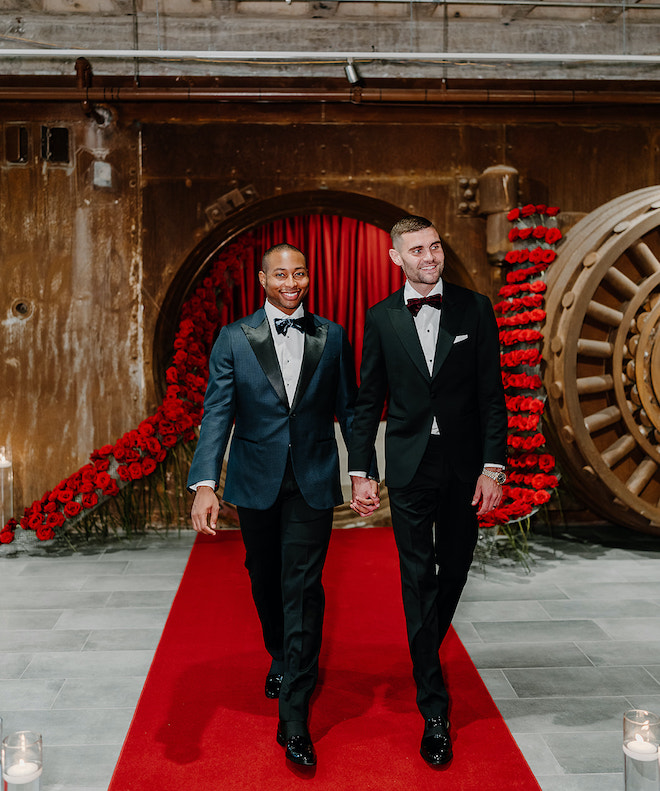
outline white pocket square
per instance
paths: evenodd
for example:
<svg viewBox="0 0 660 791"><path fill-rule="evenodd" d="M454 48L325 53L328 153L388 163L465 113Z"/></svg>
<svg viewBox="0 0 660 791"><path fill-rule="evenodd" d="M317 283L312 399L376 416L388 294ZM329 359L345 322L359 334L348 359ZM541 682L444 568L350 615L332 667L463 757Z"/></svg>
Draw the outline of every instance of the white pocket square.
<svg viewBox="0 0 660 791"><path fill-rule="evenodd" d="M456 336L453 342L455 344L461 342L469 338L469 336L466 334L462 335L460 335Z"/></svg>

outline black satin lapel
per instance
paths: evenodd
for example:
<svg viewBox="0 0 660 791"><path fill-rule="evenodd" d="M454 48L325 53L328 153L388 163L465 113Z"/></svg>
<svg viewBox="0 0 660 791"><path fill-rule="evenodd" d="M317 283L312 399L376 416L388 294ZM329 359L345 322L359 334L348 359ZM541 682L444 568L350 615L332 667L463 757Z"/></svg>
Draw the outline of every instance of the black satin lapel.
<svg viewBox="0 0 660 791"><path fill-rule="evenodd" d="M291 408L294 409L304 394L318 365L324 350L327 338L328 329L328 325L324 324L316 326L311 316L306 315L306 327L304 345L304 351L300 375L293 402Z"/></svg>
<svg viewBox="0 0 660 791"><path fill-rule="evenodd" d="M400 339L411 359L423 375L428 378L429 374L428 367L426 363L412 315L406 307L399 309L389 309L388 314L395 331Z"/></svg>
<svg viewBox="0 0 660 791"><path fill-rule="evenodd" d="M242 329L258 361L270 383L279 398L284 404L288 404L286 392L267 318L256 328L243 324Z"/></svg>
<svg viewBox="0 0 660 791"><path fill-rule="evenodd" d="M452 348L456 336L459 332L462 319L466 308L457 301L450 284L445 283L439 332L434 359L433 378L437 375Z"/></svg>
<svg viewBox="0 0 660 791"><path fill-rule="evenodd" d="M438 373L452 347L455 336L446 331L442 326L440 326L438 336L434 358L433 372L432 377L435 377Z"/></svg>

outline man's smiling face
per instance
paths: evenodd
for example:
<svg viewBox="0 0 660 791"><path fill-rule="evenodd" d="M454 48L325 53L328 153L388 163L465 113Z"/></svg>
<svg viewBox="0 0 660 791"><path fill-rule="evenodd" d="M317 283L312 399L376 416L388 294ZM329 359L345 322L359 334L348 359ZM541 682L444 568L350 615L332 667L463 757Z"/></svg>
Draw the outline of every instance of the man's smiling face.
<svg viewBox="0 0 660 791"><path fill-rule="evenodd" d="M259 272L259 279L265 291L267 300L273 305L285 313L290 315L296 310L309 291L309 274L307 269L305 257L298 251L285 249L274 251L268 255L263 265L264 269Z"/></svg>

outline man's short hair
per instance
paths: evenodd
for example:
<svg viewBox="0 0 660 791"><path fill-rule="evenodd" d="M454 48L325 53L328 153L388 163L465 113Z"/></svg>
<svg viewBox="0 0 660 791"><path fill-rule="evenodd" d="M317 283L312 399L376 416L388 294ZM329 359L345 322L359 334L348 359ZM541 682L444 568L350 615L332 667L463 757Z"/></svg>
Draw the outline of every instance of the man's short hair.
<svg viewBox="0 0 660 791"><path fill-rule="evenodd" d="M423 217L414 215L409 215L402 218L395 223L390 232L393 243L404 234L420 231L430 227L434 227L433 223L429 220Z"/></svg>
<svg viewBox="0 0 660 791"><path fill-rule="evenodd" d="M265 272L267 261L271 254L285 251L296 252L303 256L306 264L306 258L300 249L288 243L279 243L269 248L263 255L261 265L261 270Z"/></svg>

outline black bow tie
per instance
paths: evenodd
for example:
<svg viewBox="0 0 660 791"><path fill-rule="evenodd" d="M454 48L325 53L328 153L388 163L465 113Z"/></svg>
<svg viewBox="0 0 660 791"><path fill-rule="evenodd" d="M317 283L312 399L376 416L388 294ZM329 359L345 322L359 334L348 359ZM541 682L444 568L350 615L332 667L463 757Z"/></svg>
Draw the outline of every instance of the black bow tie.
<svg viewBox="0 0 660 791"><path fill-rule="evenodd" d="M407 301L406 306L415 318L424 305L428 305L438 310L441 308L442 298L442 294L436 294L426 297L418 298L414 298Z"/></svg>
<svg viewBox="0 0 660 791"><path fill-rule="evenodd" d="M300 317L298 318L275 318L274 321L276 330L278 334L282 334L286 336L290 326L304 333L304 317Z"/></svg>

